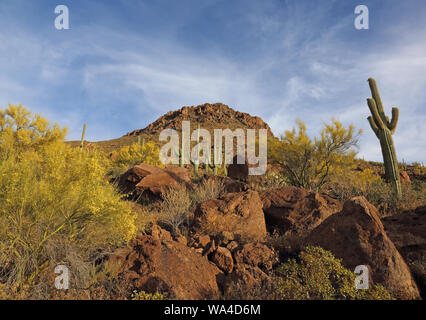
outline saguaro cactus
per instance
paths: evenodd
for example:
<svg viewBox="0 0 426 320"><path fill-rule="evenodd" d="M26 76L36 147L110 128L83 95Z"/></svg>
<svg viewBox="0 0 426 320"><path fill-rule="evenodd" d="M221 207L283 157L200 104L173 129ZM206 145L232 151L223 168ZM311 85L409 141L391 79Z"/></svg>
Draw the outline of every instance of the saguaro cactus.
<svg viewBox="0 0 426 320"><path fill-rule="evenodd" d="M86 128L86 124L84 124L83 129L81 141L80 145L80 149L83 149L84 145L84 140Z"/></svg>
<svg viewBox="0 0 426 320"><path fill-rule="evenodd" d="M379 140L380 142L384 163L386 180L391 183L398 198L400 198L402 194L400 179L396 154L392 136L396 129L399 115L399 109L395 107L392 108L392 118L391 120L385 115L384 110L377 86L376 82L373 78L369 78L368 80L370 88L372 94L372 98L367 98L367 103L372 115L367 118L373 131Z"/></svg>
<svg viewBox="0 0 426 320"><path fill-rule="evenodd" d="M179 165L180 167L184 167L185 162L184 155L184 147L183 134L182 136L182 144L179 148Z"/></svg>
<svg viewBox="0 0 426 320"><path fill-rule="evenodd" d="M214 164L208 164L208 166L212 171L214 175L217 175L218 169L218 165L217 165L213 163Z"/></svg>
<svg viewBox="0 0 426 320"><path fill-rule="evenodd" d="M143 148L145 144L145 139L144 137L141 141L141 137L139 135L137 138L137 144L141 146Z"/></svg>
<svg viewBox="0 0 426 320"><path fill-rule="evenodd" d="M196 158L193 163L194 165L194 172L198 177L199 161L199 149L200 131L200 124L198 124L197 139L197 143Z"/></svg>

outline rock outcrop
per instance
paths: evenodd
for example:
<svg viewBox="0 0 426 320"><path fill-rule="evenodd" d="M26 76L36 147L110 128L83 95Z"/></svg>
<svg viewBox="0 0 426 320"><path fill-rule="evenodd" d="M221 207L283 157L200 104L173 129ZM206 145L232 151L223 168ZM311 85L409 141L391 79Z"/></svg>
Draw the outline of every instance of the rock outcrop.
<svg viewBox="0 0 426 320"><path fill-rule="evenodd" d="M383 218L382 221L387 234L403 257L410 269L416 281L423 298L424 300L426 297L426 206L419 207L413 212L405 212L395 215Z"/></svg>
<svg viewBox="0 0 426 320"><path fill-rule="evenodd" d="M356 197L345 202L342 211L331 216L311 232L306 241L307 244L319 246L332 252L337 258L341 258L344 265L353 271L357 265L367 265L370 271L370 276L373 283L379 283L388 289L391 293L397 297L405 299L414 299L419 298L419 291L411 275L408 267L396 248L385 232L383 225L379 218L377 209L372 205L363 197Z"/></svg>
<svg viewBox="0 0 426 320"><path fill-rule="evenodd" d="M140 235L132 241L128 248L119 250L111 255L108 263L118 264L122 271L120 275L130 283L131 283L135 290L151 293L159 292L165 294L168 298L175 299L218 299L220 295L216 279L216 277L222 273L214 264L198 253L183 244L176 241L171 241L167 235L167 231L162 231L156 235L162 234L162 239L154 236L146 235Z"/></svg>
<svg viewBox="0 0 426 320"><path fill-rule="evenodd" d="M399 171L400 179L401 183L411 183L411 180L407 172L403 170L401 170Z"/></svg>
<svg viewBox="0 0 426 320"><path fill-rule="evenodd" d="M227 168L228 177L235 180L240 181L247 181L247 180L249 176L249 167L247 158L243 158L236 155L233 158L232 164L229 164Z"/></svg>
<svg viewBox="0 0 426 320"><path fill-rule="evenodd" d="M278 259L276 253L266 245L262 243L256 242L251 242L240 246L234 250L234 255L235 261L237 265L247 265L260 268L265 271L271 271L274 264L278 262Z"/></svg>
<svg viewBox="0 0 426 320"><path fill-rule="evenodd" d="M135 196L139 196L143 194L154 197L159 197L170 188L182 186L190 188L191 186L191 174L188 169L175 166L167 166L165 169L142 163L131 168L120 177L118 185L120 190L125 193L129 193Z"/></svg>
<svg viewBox="0 0 426 320"><path fill-rule="evenodd" d="M325 219L341 210L342 206L339 202L327 196L320 195L320 194L296 187L290 187L286 186L280 188L270 189L259 193L263 203L263 209L267 226L270 231L276 230L281 234L290 233L304 238L309 232L322 223Z"/></svg>
<svg viewBox="0 0 426 320"><path fill-rule="evenodd" d="M248 192L232 193L228 194L218 199L213 199L205 201L198 205L195 211L195 228L211 235L215 236L224 231L232 232L237 239L264 240L267 234L266 229L265 220L262 208L262 203L256 191L246 191Z"/></svg>
<svg viewBox="0 0 426 320"><path fill-rule="evenodd" d="M203 128L209 130L214 128L217 129L226 129L228 128L232 130L239 128L266 129L269 136L273 136L271 129L260 117L250 115L250 114L237 111L222 103L216 103L212 104L207 103L197 106L185 106L178 110L174 111L170 111L159 118L144 129L135 130L126 134L126 136L132 136L144 134L151 135L157 135L163 130L169 128L177 130L181 130L182 126L182 121L186 120L191 122L192 130L195 129L198 124Z"/></svg>

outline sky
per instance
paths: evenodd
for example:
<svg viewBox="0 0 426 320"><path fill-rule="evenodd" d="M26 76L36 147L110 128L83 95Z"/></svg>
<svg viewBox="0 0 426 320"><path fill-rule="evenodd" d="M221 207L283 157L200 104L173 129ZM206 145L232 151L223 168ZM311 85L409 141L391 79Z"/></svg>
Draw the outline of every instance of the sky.
<svg viewBox="0 0 426 320"><path fill-rule="evenodd" d="M8 104L20 104L69 129L68 140L80 139L83 125L87 123L86 140L93 141L117 138L135 129L143 128L168 111L199 104L221 102L237 110L259 116L268 123L276 135L292 128L298 118L304 121L311 136L317 135L324 123L333 117L347 125L352 124L363 131L360 141L359 157L367 160L382 161L380 146L366 119L370 115L365 99L371 96L367 81L369 77L376 78L386 112L389 116L392 106L399 106L400 117L394 140L399 161L426 163L426 1L420 0L343 0L178 0L104 0L60 0L0 0L0 108L6 108ZM369 30L357 30L354 25L356 5L365 4L369 10ZM54 11L57 5L66 5L69 10L70 30L56 30L54 23L57 16Z"/></svg>

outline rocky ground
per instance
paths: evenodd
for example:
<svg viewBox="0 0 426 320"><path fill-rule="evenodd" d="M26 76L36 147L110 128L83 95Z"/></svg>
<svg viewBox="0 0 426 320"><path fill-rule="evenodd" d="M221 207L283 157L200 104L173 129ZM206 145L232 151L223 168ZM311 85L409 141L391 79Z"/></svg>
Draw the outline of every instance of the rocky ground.
<svg viewBox="0 0 426 320"><path fill-rule="evenodd" d="M109 262L120 266L122 275L137 291L162 292L171 298L184 299L204 299L224 297L233 297L237 286L243 292L265 291L274 281L273 277L276 267L291 255L295 248L302 248L308 245L315 245L331 251L336 257L342 259L343 265L352 270L358 265L368 265L371 283L381 283L398 298L417 298L426 294L425 250L426 246L426 220L425 207L385 217L363 197L356 197L343 203L325 195L294 187L276 187L258 191L252 186L262 182L262 177L247 177L248 166L229 165L227 177L207 175L200 167L201 181L216 180L224 185L225 194L220 197L201 202L188 214L192 219L185 235L178 235L167 226L154 224L144 234L140 234L127 248L121 249L110 256ZM158 136L162 129L171 128L179 131L183 120L190 120L193 130L196 124L211 131L215 128L267 129L269 136L274 137L269 127L262 119L235 110L221 103L216 103L182 108L165 114L143 129L135 130L118 139L94 143L105 151L110 152L126 145L136 142L138 138L158 141ZM122 192L128 195L129 200L139 202L143 199L155 205L160 202L163 194L171 187L184 188L192 192L194 185L191 168L172 167L159 168L145 164L136 165L118 178L118 185ZM402 183L420 182L426 180L426 174L421 165L404 165L400 171ZM370 169L379 176L384 176L383 165L358 159L358 170ZM268 173L278 172L280 168L268 163ZM286 239L277 245L278 239ZM69 142L76 145L80 142Z"/></svg>
<svg viewBox="0 0 426 320"><path fill-rule="evenodd" d="M342 203L324 195L298 188L285 186L261 192L250 190L245 183L228 177L206 176L203 179L221 179L225 182L226 192L223 196L201 202L192 213L193 219L186 235L176 234L164 226L153 224L145 234L140 234L127 246L110 255L108 262L120 266L121 276L131 283L135 289L153 293L159 291L171 298L182 299L209 299L231 296L237 286L244 287L245 292L268 287L273 281L274 270L288 254L287 248L271 245L271 234L285 235L287 239L296 239L301 248L307 245L315 245L331 251L336 257L341 259L344 266L352 270L358 265L368 265L371 283L380 283L398 298L407 299L416 299L425 294L425 274L426 222L425 207L420 207L413 213L406 213L381 219L375 207L362 197L357 197ZM169 185L191 188L190 172L184 168L169 167L162 169L142 164L132 168L121 177L119 186L135 198L147 193L153 201L158 200Z"/></svg>

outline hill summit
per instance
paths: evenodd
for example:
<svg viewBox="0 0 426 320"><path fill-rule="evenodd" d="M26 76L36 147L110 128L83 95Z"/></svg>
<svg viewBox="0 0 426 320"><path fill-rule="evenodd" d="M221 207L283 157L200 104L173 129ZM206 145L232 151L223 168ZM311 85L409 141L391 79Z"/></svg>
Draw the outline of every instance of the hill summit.
<svg viewBox="0 0 426 320"><path fill-rule="evenodd" d="M210 131L214 129L224 129L228 128L232 130L237 128L248 129L267 129L268 136L273 136L272 132L268 124L263 121L260 117L237 111L222 103L216 103L212 104L207 103L197 106L185 106L178 110L169 112L160 117L155 121L143 129L138 129L128 133L124 136L153 135L158 135L162 130L170 128L181 131L182 121L191 121L191 129L196 129L196 126L200 125L200 127Z"/></svg>

